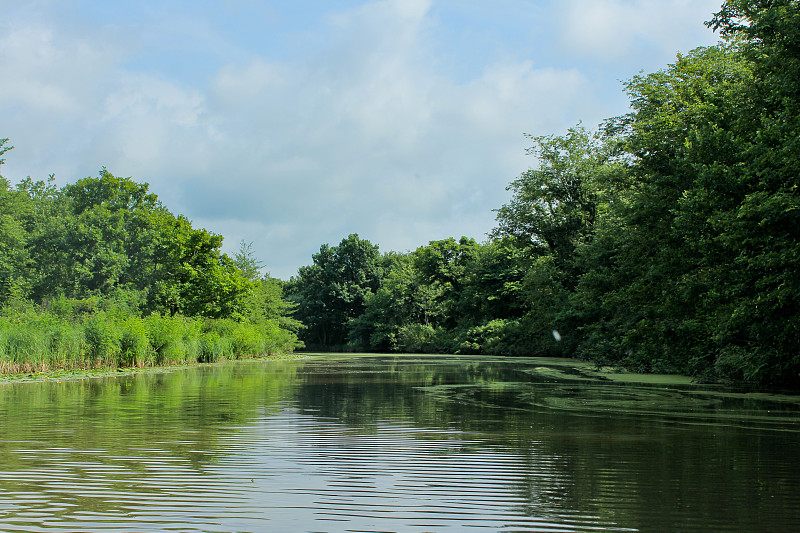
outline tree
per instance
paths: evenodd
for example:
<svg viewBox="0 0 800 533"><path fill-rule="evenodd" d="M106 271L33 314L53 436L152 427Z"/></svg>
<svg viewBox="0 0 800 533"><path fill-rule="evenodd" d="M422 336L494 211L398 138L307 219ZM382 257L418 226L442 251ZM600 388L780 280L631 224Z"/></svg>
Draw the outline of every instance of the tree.
<svg viewBox="0 0 800 533"><path fill-rule="evenodd" d="M154 310L164 310L173 315L178 313L189 316L205 316L213 318L241 317L244 310L244 299L253 288L252 284L235 266L233 260L220 251L223 238L204 229L194 229L184 216L166 218L161 228L163 237L156 251L155 282L151 291L150 302Z"/></svg>
<svg viewBox="0 0 800 533"><path fill-rule="evenodd" d="M242 301L242 317L251 323L261 325L271 323L277 324L282 328L295 332L303 328L302 323L292 317L297 305L284 299L283 294L284 283L280 280L260 273L264 264L255 257L252 244L242 240L238 250L234 256L233 263L243 278L252 284L252 290L238 298Z"/></svg>
<svg viewBox="0 0 800 533"><path fill-rule="evenodd" d="M746 87L740 120L733 132L741 141L739 174L742 192L738 204L717 218L718 242L734 252L734 259L721 270L727 275L722 296L727 314L716 322L719 353L716 363L718 371L734 379L794 387L800 385L800 228L800 80L800 3L796 0L728 0L708 24L730 40L741 43L742 54L753 67L753 79Z"/></svg>
<svg viewBox="0 0 800 533"><path fill-rule="evenodd" d="M13 146L6 146L8 142L9 138L0 138L0 156L2 156L13 148ZM0 157L0 168L5 162L5 158ZM2 174L0 174L0 178L2 178Z"/></svg>
<svg viewBox="0 0 800 533"><path fill-rule="evenodd" d="M576 246L590 235L597 216L600 171L609 172L613 167L616 146L597 134L591 134L580 125L570 129L565 136L527 136L535 143L526 153L538 157L538 167L524 173L506 188L513 193L511 201L497 210L497 228L491 233L494 238L509 236L517 239L527 246L532 246L555 256L560 265L566 265Z"/></svg>
<svg viewBox="0 0 800 533"><path fill-rule="evenodd" d="M42 216L31 233L31 250L39 271L32 294L39 300L63 295L76 298L83 298L93 295L109 295L118 291L144 292L154 280L155 253L159 237L158 223L167 212L155 195L148 193L148 184L139 184L128 178L119 178L102 169L98 178L86 178L57 190L26 182L20 184L39 206Z"/></svg>
<svg viewBox="0 0 800 533"><path fill-rule="evenodd" d="M348 322L348 343L357 349L372 351L392 351L397 348L398 332L405 325L427 319L425 309L417 294L417 282L410 254L392 254L382 258L384 270L380 286L377 290L365 296L363 312Z"/></svg>
<svg viewBox="0 0 800 533"><path fill-rule="evenodd" d="M263 263L255 258L255 254L252 248L252 244L242 240L238 250L233 258L234 265L236 266L244 277L250 281L255 281L261 279L261 270L264 266Z"/></svg>
<svg viewBox="0 0 800 533"><path fill-rule="evenodd" d="M299 305L296 317L308 327L302 334L303 340L310 344L325 346L343 345L347 342L349 321L363 313L366 298L380 286L379 247L359 238L357 234L351 234L336 246L322 245L319 252L313 255L313 264L299 268L297 276L292 278L287 287L287 298Z"/></svg>
<svg viewBox="0 0 800 533"><path fill-rule="evenodd" d="M145 183L140 185L129 178L118 178L103 168L98 177L82 179L59 190L42 182L22 181L17 190L34 205L28 230L28 249L36 268L29 271L32 298L41 302L61 296L69 298L107 297L138 301L143 311L219 318L240 316L243 311L243 298L254 286L242 275L230 258L221 252L222 237L202 229L195 229L184 216L175 216L166 209Z"/></svg>
<svg viewBox="0 0 800 533"><path fill-rule="evenodd" d="M24 194L18 191L9 190L9 184L4 178L0 177L0 305L4 304L11 299L26 298L30 281L27 275L30 259L27 248L28 234L25 227L25 219L29 217L31 212L30 199Z"/></svg>
<svg viewBox="0 0 800 533"><path fill-rule="evenodd" d="M428 325L442 326L451 328L456 325L458 318L456 309L463 290L468 266L478 254L478 245L475 240L462 236L458 242L452 238L430 242L427 246L421 247L413 252L412 260L417 279L416 294L424 312L424 322Z"/></svg>
<svg viewBox="0 0 800 533"><path fill-rule="evenodd" d="M30 249L31 237L43 221L43 215L47 210L45 204L49 202L54 191L52 184L53 176L48 182L36 181L27 178L15 187L11 187L10 182L0 175L0 306L14 300L24 300L30 297L35 276ZM0 157L14 147L5 145L9 139L0 139ZM0 158L0 167L6 159Z"/></svg>
<svg viewBox="0 0 800 533"><path fill-rule="evenodd" d="M750 65L742 58L735 44L695 49L665 69L652 74L636 76L625 84L633 106L630 114L607 122L606 128L620 135L630 159L615 204L597 222L593 239L577 250L579 270L583 271L572 302L574 316L585 336L578 352L602 362L620 363L641 370L705 372L713 362L714 350L710 344L713 315L723 310L715 292L721 284L719 267L731 259L720 245L715 221L741 199L741 141L732 132L744 112L742 90L751 77Z"/></svg>
<svg viewBox="0 0 800 533"><path fill-rule="evenodd" d="M703 377L774 386L796 386L800 381L800 246L800 204L798 198L800 111L797 93L800 5L797 1L727 1L709 24L722 32L727 42L690 52L662 71L633 78L626 86L631 97L633 112L608 124L623 135L630 158L630 191L610 216L600 221L592 241L578 250L584 272L572 301L586 337L578 353L640 369L689 372Z"/></svg>

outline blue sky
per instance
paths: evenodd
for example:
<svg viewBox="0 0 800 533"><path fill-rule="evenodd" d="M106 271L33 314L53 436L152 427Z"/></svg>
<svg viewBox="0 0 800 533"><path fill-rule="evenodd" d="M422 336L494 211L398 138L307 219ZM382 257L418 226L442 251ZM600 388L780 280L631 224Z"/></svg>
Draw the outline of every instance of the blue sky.
<svg viewBox="0 0 800 533"><path fill-rule="evenodd" d="M352 232L388 250L409 251L431 240L465 235L481 241L494 225L494 210L509 199L504 186L532 165L523 134L559 134L580 121L589 128L628 109L620 81L665 67L677 54L718 40L703 24L720 5L722 0L334 0L322 1L194 0L140 1L0 0L0 134L16 147L7 154L2 174L14 183L29 175L39 180L54 172L59 185L97 174L104 165L111 173L148 183L172 212L186 214L195 224L225 236L225 251L234 252L242 239L250 243L271 274L287 280L324 243L335 244Z"/></svg>

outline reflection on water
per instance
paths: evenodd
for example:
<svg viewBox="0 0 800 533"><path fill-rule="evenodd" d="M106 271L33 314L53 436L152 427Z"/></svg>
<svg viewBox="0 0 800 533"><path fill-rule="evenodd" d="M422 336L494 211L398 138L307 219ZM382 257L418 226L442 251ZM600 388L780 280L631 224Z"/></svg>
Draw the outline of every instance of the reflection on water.
<svg viewBox="0 0 800 533"><path fill-rule="evenodd" d="M564 376L563 368L547 360L417 356L328 356L296 361L252 362L65 383L23 383L0 386L0 531L472 531L791 531L800 527L799 398L735 394L701 387L609 383L583 376Z"/></svg>

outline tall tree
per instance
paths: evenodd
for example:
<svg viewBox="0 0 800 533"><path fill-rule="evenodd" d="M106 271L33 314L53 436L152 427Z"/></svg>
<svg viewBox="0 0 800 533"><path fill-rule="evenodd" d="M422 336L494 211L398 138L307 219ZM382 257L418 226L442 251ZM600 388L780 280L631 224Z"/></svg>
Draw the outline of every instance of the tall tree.
<svg viewBox="0 0 800 533"><path fill-rule="evenodd" d="M491 233L495 238L509 236L517 238L524 244L540 248L542 252L554 255L560 264L566 264L576 246L590 235L597 215L599 172L608 168L615 153L613 147L600 136L589 132L580 125L570 129L565 136L528 136L535 144L526 151L537 158L537 167L524 173L506 188L513 193L511 201L497 210L498 227Z"/></svg>
<svg viewBox="0 0 800 533"><path fill-rule="evenodd" d="M618 203L598 223L593 241L578 250L583 271L574 301L587 335L580 352L604 361L621 362L631 367L648 370L701 372L712 364L714 350L710 344L713 315L723 311L715 292L722 281L717 267L730 259L716 237L719 217L737 203L742 194L740 179L741 142L732 131L744 111L742 92L751 77L750 67L734 44L695 49L665 69L651 74L637 76L625 84L632 103L632 113L609 122L606 128L621 133L630 163Z"/></svg>
<svg viewBox="0 0 800 533"><path fill-rule="evenodd" d="M287 298L299 305L296 317L308 327L302 334L302 338L309 344L327 346L342 345L347 342L348 322L364 311L365 299L380 286L379 247L359 238L358 234L351 234L336 246L323 245L318 253L313 255L313 264L299 268L297 276L292 278L287 286Z"/></svg>
<svg viewBox="0 0 800 533"><path fill-rule="evenodd" d="M710 22L710 26L740 45L744 56L751 62L754 76L747 86L739 121L732 133L741 141L741 162L737 173L742 191L739 204L719 218L719 243L731 249L733 257L724 270L728 275L723 296L728 310L727 317L717 323L720 348L717 367L731 377L766 384L799 386L800 382L800 228L800 59L800 2L796 0L728 0Z"/></svg>
<svg viewBox="0 0 800 533"><path fill-rule="evenodd" d="M255 281L262 278L261 270L264 266L263 262L259 261L255 256L253 249L253 243L242 240L236 253L233 258L233 263L239 270L244 277L250 281Z"/></svg>

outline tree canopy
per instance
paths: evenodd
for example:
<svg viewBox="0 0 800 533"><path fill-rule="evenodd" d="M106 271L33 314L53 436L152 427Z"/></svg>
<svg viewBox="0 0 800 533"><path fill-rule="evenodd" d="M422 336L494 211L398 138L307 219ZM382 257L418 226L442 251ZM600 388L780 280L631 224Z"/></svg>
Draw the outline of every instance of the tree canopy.
<svg viewBox="0 0 800 533"><path fill-rule="evenodd" d="M239 356L264 350L289 351L298 345L295 333L301 325L290 317L294 307L283 299L281 282L255 275L253 265L230 257L221 251L222 237L203 229L194 228L186 216L171 213L146 184L115 176L103 168L97 178L85 178L58 189L52 179L37 182L27 177L15 186L0 177L0 360L10 359L12 368L34 368L32 358L44 360L65 359L61 364L139 364L196 358L207 362L222 354ZM63 330L74 338L67 355L60 354ZM28 330L20 344L12 332ZM2 139L0 156L10 150ZM25 347L30 339L39 339L38 344Z"/></svg>

